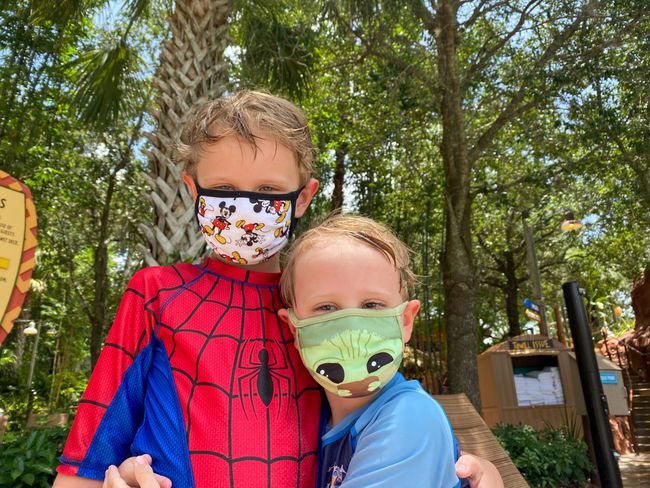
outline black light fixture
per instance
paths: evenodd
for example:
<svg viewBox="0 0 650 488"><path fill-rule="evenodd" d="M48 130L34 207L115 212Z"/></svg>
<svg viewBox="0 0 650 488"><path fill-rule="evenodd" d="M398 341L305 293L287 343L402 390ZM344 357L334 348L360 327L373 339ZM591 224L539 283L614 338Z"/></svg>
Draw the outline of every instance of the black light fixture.
<svg viewBox="0 0 650 488"><path fill-rule="evenodd" d="M564 214L564 220L561 225L561 230L564 232L568 232L580 229L583 225L581 221L576 219L572 210L567 210Z"/></svg>

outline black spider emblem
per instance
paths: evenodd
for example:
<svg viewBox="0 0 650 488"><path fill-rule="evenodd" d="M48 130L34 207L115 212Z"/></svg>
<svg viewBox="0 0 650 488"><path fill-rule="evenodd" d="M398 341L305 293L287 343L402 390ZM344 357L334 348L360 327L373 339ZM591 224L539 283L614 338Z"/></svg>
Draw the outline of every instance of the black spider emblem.
<svg viewBox="0 0 650 488"><path fill-rule="evenodd" d="M278 415L284 406L285 411L289 406L288 396L292 390L291 377L281 372L288 370L288 362L284 351L280 345L270 341L247 341L244 345L239 361L238 368L245 370L251 370L238 378L239 397L245 416L249 407L257 417L254 398L258 396L267 409L275 396L278 398Z"/></svg>

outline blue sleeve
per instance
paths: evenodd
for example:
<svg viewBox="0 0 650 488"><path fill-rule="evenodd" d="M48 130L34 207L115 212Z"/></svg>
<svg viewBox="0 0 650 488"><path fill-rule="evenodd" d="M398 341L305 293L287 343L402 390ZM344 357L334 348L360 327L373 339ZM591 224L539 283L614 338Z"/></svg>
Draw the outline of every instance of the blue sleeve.
<svg viewBox="0 0 650 488"><path fill-rule="evenodd" d="M459 481L455 473L455 447L453 433L443 410L438 403L425 393L415 393L401 396L383 406L376 417L358 434L356 449L350 463L348 472L341 486L345 488L376 488L381 487L402 488L439 488L449 488L459 486Z"/></svg>

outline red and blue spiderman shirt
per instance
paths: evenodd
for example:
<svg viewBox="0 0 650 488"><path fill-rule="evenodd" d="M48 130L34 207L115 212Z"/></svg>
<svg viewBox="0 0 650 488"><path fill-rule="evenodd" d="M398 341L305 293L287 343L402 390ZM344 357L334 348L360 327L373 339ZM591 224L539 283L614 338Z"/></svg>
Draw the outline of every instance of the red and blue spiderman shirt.
<svg viewBox="0 0 650 488"><path fill-rule="evenodd" d="M303 366L287 325L279 321L277 312L282 306L278 283L280 273L259 273L208 259L200 265L184 264L144 269L136 273L130 282L79 407L57 472L102 480L109 465L118 465L128 457L145 453L152 454L154 471L170 478L175 488L194 487L311 487L315 486L321 392Z"/></svg>

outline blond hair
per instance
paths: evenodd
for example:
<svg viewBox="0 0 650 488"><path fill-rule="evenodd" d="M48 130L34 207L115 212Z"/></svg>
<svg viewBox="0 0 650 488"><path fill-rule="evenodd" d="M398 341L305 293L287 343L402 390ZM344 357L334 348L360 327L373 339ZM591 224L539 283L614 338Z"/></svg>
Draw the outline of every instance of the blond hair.
<svg viewBox="0 0 650 488"><path fill-rule="evenodd" d="M326 218L326 220L302 234L293 244L289 253L280 282L283 298L289 306L295 306L295 293L294 286L296 262L301 255L317 244L323 243L328 244L339 237L358 241L382 253L386 259L394 265L399 274L400 282L400 291L405 299L409 298L417 280L415 275L410 268L410 259L411 251L388 227L369 218L357 215L334 214Z"/></svg>
<svg viewBox="0 0 650 488"><path fill-rule="evenodd" d="M278 143L287 147L296 157L302 185L312 176L315 151L306 117L301 110L289 101L265 92L242 90L232 95L207 102L195 108L183 129L180 140L177 144L175 158L177 163L182 164L189 175L196 176L196 166L200 158L203 145L215 143L227 136L239 136L251 144L257 150L257 139L265 135L270 136Z"/></svg>

